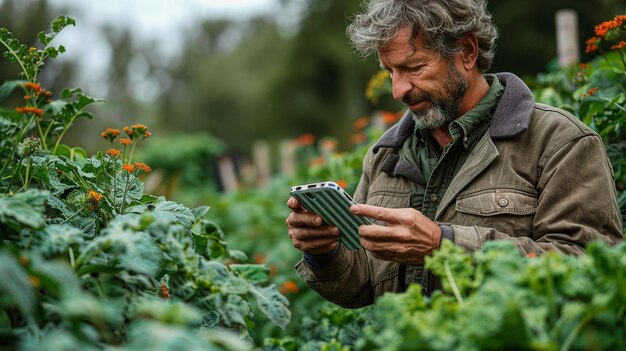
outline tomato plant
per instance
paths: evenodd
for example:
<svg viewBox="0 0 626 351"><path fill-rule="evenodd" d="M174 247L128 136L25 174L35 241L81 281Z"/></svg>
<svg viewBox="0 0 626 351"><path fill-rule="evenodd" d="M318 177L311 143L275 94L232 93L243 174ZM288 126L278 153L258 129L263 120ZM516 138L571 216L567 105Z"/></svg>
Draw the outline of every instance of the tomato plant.
<svg viewBox="0 0 626 351"><path fill-rule="evenodd" d="M108 347L127 347L135 349L157 349L172 346L198 349L231 350L250 349L249 330L253 328L254 307L283 329L290 320L288 301L273 284L267 284L269 271L265 265L247 263L245 253L228 247L221 227L204 218L209 206L190 208L162 197L145 194L141 175L152 170L147 164L134 160L135 148L152 135L147 126L138 124L123 128L124 138L118 129L108 128L100 135L111 142L111 148L90 157L83 149L62 144L63 136L78 117L93 117L85 110L90 104L102 101L85 95L80 89L66 89L54 100L53 94L40 86L37 77L45 62L63 52L64 48L50 45L55 36L74 21L66 16L53 20L51 32L38 34L43 49L28 48L4 28L0 29L0 43L4 49L4 56L21 68L20 80L7 81L0 85L0 103L14 92L24 93L24 106L0 109L0 277L0 344L15 349L98 349Z"/></svg>

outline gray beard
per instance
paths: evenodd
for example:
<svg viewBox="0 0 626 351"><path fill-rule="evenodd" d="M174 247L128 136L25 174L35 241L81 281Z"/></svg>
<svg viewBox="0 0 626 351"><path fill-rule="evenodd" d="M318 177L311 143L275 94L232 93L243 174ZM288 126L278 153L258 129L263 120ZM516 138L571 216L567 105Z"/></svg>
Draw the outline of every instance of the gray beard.
<svg viewBox="0 0 626 351"><path fill-rule="evenodd" d="M429 130L448 125L458 117L461 100L467 89L467 83L452 64L450 66L451 71L445 82L449 98L439 96L430 98L432 106L420 111L411 111L412 116L417 125L422 128Z"/></svg>

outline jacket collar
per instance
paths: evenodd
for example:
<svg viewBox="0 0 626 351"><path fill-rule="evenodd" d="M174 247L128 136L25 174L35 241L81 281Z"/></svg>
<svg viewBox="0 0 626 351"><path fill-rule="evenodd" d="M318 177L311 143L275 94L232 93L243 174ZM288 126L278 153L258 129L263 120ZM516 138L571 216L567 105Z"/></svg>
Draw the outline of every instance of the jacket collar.
<svg viewBox="0 0 626 351"><path fill-rule="evenodd" d="M514 137L526 131L530 121L534 107L534 98L531 91L521 79L512 73L499 73L495 75L504 87L504 90L501 97L492 119L489 134L492 139L505 139ZM386 147L398 149L401 148L404 142L414 131L414 122L409 110L407 111L398 123L389 129L378 141L373 148L373 152L376 154L381 147Z"/></svg>

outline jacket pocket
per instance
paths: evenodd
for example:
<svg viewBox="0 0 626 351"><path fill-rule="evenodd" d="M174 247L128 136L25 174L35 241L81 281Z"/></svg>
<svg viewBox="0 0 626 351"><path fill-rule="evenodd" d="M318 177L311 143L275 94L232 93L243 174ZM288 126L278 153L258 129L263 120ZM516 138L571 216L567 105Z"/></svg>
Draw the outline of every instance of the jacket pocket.
<svg viewBox="0 0 626 351"><path fill-rule="evenodd" d="M521 187L500 187L496 188L489 188L473 189L460 194L457 198L455 206L456 211L463 213L484 216L513 215L529 215L535 213L538 205L537 194L535 188Z"/></svg>

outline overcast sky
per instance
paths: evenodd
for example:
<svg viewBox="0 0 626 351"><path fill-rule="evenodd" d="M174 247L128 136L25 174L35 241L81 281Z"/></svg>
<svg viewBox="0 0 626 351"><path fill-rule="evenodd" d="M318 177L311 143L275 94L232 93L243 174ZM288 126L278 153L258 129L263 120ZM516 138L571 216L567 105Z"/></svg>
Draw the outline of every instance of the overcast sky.
<svg viewBox="0 0 626 351"><path fill-rule="evenodd" d="M272 16L285 26L294 25L286 20L297 18L297 6L305 0L291 0L287 9L281 7L278 0L48 0L52 6L64 9L61 13L76 20L76 27L70 27L63 31L55 40L54 45L64 45L68 51L59 58L79 61L83 77L88 76L92 78L85 81L87 85L98 84L98 75L102 73L106 67L111 54L106 46L106 40L100 30L105 25L128 28L136 35L138 40L152 41L157 40L156 44L160 51L163 60L170 58L178 51L182 36L186 29L205 18L227 18L244 20L257 15L265 15ZM105 85L89 87L95 95L103 92Z"/></svg>

